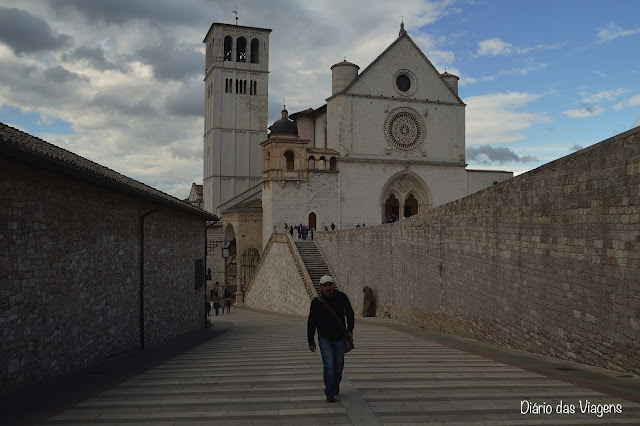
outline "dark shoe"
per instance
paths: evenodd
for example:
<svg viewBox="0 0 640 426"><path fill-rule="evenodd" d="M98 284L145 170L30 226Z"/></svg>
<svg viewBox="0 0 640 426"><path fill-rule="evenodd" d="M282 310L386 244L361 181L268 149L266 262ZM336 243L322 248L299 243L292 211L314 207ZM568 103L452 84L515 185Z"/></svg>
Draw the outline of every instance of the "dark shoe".
<svg viewBox="0 0 640 426"><path fill-rule="evenodd" d="M327 396L327 402L331 403L336 402L336 400L335 396Z"/></svg>

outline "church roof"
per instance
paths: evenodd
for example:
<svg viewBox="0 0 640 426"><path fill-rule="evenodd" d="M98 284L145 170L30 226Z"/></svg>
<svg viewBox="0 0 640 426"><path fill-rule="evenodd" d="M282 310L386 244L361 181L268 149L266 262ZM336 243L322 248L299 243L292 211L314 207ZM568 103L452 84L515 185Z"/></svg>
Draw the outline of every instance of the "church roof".
<svg viewBox="0 0 640 426"><path fill-rule="evenodd" d="M0 152L4 156L21 160L34 166L64 174L89 183L127 193L168 207L175 208L203 217L209 220L218 220L217 216L195 207L176 198L83 157L2 123L0 123Z"/></svg>
<svg viewBox="0 0 640 426"><path fill-rule="evenodd" d="M314 110L313 108L309 108L305 110L294 113L289 115L289 119L296 120L300 117L314 117L327 111L327 106L326 102L325 104L318 108Z"/></svg>
<svg viewBox="0 0 640 426"><path fill-rule="evenodd" d="M461 104L464 105L464 103L451 87L444 79L442 75L438 71L422 51L415 43L404 29L404 24L402 24L401 29L399 33L399 37L390 45L349 84L344 89L337 93L333 94L326 99L327 101L332 98L341 94L345 93L371 69L381 60L381 58L403 39L407 39L421 55L425 61L434 71L442 79L443 83Z"/></svg>
<svg viewBox="0 0 640 426"><path fill-rule="evenodd" d="M250 210L261 210L262 208L262 203L261 199L254 199L256 200L252 200L244 202L239 203L230 207L227 211Z"/></svg>

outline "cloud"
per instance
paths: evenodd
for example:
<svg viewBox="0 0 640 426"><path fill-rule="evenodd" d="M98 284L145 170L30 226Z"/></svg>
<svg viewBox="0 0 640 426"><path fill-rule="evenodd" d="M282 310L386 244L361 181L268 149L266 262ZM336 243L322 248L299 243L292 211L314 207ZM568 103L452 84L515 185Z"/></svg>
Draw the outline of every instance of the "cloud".
<svg viewBox="0 0 640 426"><path fill-rule="evenodd" d="M552 120L544 113L536 113L519 110L541 98L543 94L531 94L524 92L506 92L466 98L462 100L467 104L466 111L466 135L467 145L490 144L513 142L525 139L525 137L521 132L538 123L546 123Z"/></svg>
<svg viewBox="0 0 640 426"><path fill-rule="evenodd" d="M187 85L182 87L175 93L168 96L165 103L165 108L168 113L179 116L189 116L200 117L203 115L204 107L203 95L202 95L204 84L199 80L194 80Z"/></svg>
<svg viewBox="0 0 640 426"><path fill-rule="evenodd" d="M468 147L466 150L466 159L472 161L480 163L480 164L489 165L496 163L503 164L509 162L532 162L539 161L537 157L531 156L519 156L509 149L504 147L500 147L494 148L489 145L482 145L477 147Z"/></svg>
<svg viewBox="0 0 640 426"><path fill-rule="evenodd" d="M637 94L622 102L618 103L613 108L617 111L622 109L625 108L633 106L640 105L640 94Z"/></svg>
<svg viewBox="0 0 640 426"><path fill-rule="evenodd" d="M629 91L629 89L621 88L613 90L605 90L601 91L591 94L582 93L582 102L587 104L598 103L605 101L613 101L618 98L625 93Z"/></svg>
<svg viewBox="0 0 640 426"><path fill-rule="evenodd" d="M474 56L478 57L485 56L507 55L512 53L525 54L537 50L546 50L557 49L567 44L565 43L545 44L541 44L530 47L526 47L522 48L513 46L513 44L504 41L498 38L493 38L478 42L478 48Z"/></svg>
<svg viewBox="0 0 640 426"><path fill-rule="evenodd" d="M177 43L172 39L168 40L164 40L156 44L142 48L136 52L143 63L152 66L154 77L160 80L181 80L204 73L204 65L205 61L204 54L191 44L183 43Z"/></svg>
<svg viewBox="0 0 640 426"><path fill-rule="evenodd" d="M577 109L564 111L561 113L565 115L572 118L586 118L601 114L605 111L604 108L597 106L587 106L581 109Z"/></svg>
<svg viewBox="0 0 640 426"><path fill-rule="evenodd" d="M61 58L65 61L85 61L92 67L100 71L112 70L117 71L127 72L129 67L126 63L121 63L119 64L106 58L105 51L101 46L95 47L82 46L75 49L72 52L63 54Z"/></svg>
<svg viewBox="0 0 640 426"><path fill-rule="evenodd" d="M511 43L507 43L498 38L491 39L485 40L478 42L478 49L475 56L495 56L500 55L509 54L513 51Z"/></svg>
<svg viewBox="0 0 640 426"><path fill-rule="evenodd" d="M585 147L582 146L577 144L575 144L568 149L573 152L581 150Z"/></svg>
<svg viewBox="0 0 640 426"><path fill-rule="evenodd" d="M599 29L597 35L597 42L602 43L611 41L617 38L631 36L640 33L640 27L633 29L629 30L625 30L612 22L603 27Z"/></svg>
<svg viewBox="0 0 640 426"><path fill-rule="evenodd" d="M55 35L48 23L44 20L20 9L0 7L0 40L9 46L16 54L37 52L49 50L56 50L68 45L71 41L71 37L65 34L59 35Z"/></svg>

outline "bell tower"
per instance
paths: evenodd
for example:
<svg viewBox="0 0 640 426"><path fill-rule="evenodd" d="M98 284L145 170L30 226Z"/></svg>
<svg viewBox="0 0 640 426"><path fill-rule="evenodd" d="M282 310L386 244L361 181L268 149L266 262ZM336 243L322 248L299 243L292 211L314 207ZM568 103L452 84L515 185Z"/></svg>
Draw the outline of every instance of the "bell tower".
<svg viewBox="0 0 640 426"><path fill-rule="evenodd" d="M203 41L206 46L204 133L203 193L205 210L219 215L221 205L261 183L262 167L262 150L260 143L267 138L269 41L270 29L213 23Z"/></svg>

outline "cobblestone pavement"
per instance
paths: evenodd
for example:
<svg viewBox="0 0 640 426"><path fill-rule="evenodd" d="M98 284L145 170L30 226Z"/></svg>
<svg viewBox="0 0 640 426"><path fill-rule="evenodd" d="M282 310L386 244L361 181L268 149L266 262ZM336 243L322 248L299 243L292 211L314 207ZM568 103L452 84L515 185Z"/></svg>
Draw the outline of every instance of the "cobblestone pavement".
<svg viewBox="0 0 640 426"><path fill-rule="evenodd" d="M158 424L291 425L339 424L377 425L451 423L510 424L558 424L625 423L640 424L640 404L620 397L620 390L608 394L501 362L480 355L481 349L465 351L435 342L428 334L405 326L387 327L384 319L356 319L355 350L346 355L345 374L338 403L327 403L323 393L322 366L319 354L308 351L306 340L306 319L258 312L243 308L234 308L229 315L213 317L214 329L217 321L232 321L234 328L110 388L48 419L44 424L121 424L144 423ZM620 406L622 413L580 413L587 401L595 410ZM568 407L574 405L575 414L556 413L560 401ZM615 373L603 371L603 384L615 380L640 380L616 378ZM600 374L592 369L588 374Z"/></svg>

